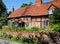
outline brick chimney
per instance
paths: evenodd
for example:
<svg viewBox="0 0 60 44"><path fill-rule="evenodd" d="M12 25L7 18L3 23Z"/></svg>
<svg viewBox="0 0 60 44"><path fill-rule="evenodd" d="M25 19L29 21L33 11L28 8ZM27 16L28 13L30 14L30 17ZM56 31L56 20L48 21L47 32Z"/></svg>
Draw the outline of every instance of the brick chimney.
<svg viewBox="0 0 60 44"><path fill-rule="evenodd" d="M15 9L13 8L15 7L12 7L12 11L13 13Z"/></svg>
<svg viewBox="0 0 60 44"><path fill-rule="evenodd" d="M36 0L36 6L41 6L42 4L42 0Z"/></svg>

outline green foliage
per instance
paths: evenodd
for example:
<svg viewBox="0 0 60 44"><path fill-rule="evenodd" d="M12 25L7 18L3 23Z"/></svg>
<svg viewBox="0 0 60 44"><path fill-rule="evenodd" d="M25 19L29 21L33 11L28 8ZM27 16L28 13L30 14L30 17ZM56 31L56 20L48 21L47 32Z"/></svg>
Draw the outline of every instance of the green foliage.
<svg viewBox="0 0 60 44"><path fill-rule="evenodd" d="M6 7L2 0L0 0L0 15L5 12L6 12Z"/></svg>
<svg viewBox="0 0 60 44"><path fill-rule="evenodd" d="M22 44L26 43L27 44L43 44L44 41L40 40L41 39L38 40L32 36L28 37L30 38L23 37L22 40Z"/></svg>
<svg viewBox="0 0 60 44"><path fill-rule="evenodd" d="M2 29L4 31L18 31L16 32L22 31L33 32L33 31L40 32L46 32L44 33L49 32L55 32L55 30L53 29L41 29L37 27L25 27L19 28L21 27L12 28L14 27L3 26ZM59 29L55 27L57 26L52 27L57 29Z"/></svg>
<svg viewBox="0 0 60 44"><path fill-rule="evenodd" d="M38 44L46 44L42 42L44 41L41 40L38 40L37 43Z"/></svg>
<svg viewBox="0 0 60 44"><path fill-rule="evenodd" d="M7 13L8 16L13 12L11 11L8 12L10 13Z"/></svg>
<svg viewBox="0 0 60 44"><path fill-rule="evenodd" d="M35 40L36 39L32 37L34 36L30 36L29 38L24 37L22 38L22 42L27 43L29 43L34 44Z"/></svg>
<svg viewBox="0 0 60 44"><path fill-rule="evenodd" d="M29 5L30 6L34 3L30 2Z"/></svg>
<svg viewBox="0 0 60 44"><path fill-rule="evenodd" d="M0 23L1 29L3 25L7 25L7 13L6 15L5 13L1 15L0 18Z"/></svg>
<svg viewBox="0 0 60 44"><path fill-rule="evenodd" d="M0 27L1 29L3 25L7 25L7 18L8 14L7 16L7 10L5 5L2 0L0 0Z"/></svg>
<svg viewBox="0 0 60 44"><path fill-rule="evenodd" d="M25 30L28 31L32 31L31 28L32 27L25 27Z"/></svg>
<svg viewBox="0 0 60 44"><path fill-rule="evenodd" d="M27 30L25 28L25 27L19 28L23 31Z"/></svg>
<svg viewBox="0 0 60 44"><path fill-rule="evenodd" d="M33 31L40 32L54 32L54 30L52 29L47 29L49 30L45 29L41 29L37 27L25 27L19 28L21 27L12 28L14 27L3 26L2 29L4 31L18 31L16 32L22 31L33 32Z"/></svg>
<svg viewBox="0 0 60 44"><path fill-rule="evenodd" d="M40 28L36 27L32 27L31 30L36 31L40 31Z"/></svg>
<svg viewBox="0 0 60 44"><path fill-rule="evenodd" d="M60 32L60 24L53 24L53 27L55 31Z"/></svg>
<svg viewBox="0 0 60 44"><path fill-rule="evenodd" d="M23 7L28 6L28 4L23 3L21 7Z"/></svg>
<svg viewBox="0 0 60 44"><path fill-rule="evenodd" d="M0 37L4 36L3 35L3 32L0 32Z"/></svg>
<svg viewBox="0 0 60 44"><path fill-rule="evenodd" d="M2 31L9 31L13 30L13 28L8 26L3 26L2 29Z"/></svg>
<svg viewBox="0 0 60 44"><path fill-rule="evenodd" d="M2 24L0 22L0 29L2 29Z"/></svg>
<svg viewBox="0 0 60 44"><path fill-rule="evenodd" d="M18 32L21 31L32 31L30 32L35 31L40 31L40 28L36 27L25 27L19 28L21 27L15 27L17 28L7 26L3 26L2 29L3 31L7 31L11 30L9 31L13 30Z"/></svg>
<svg viewBox="0 0 60 44"><path fill-rule="evenodd" d="M30 6L34 3L30 2L29 4L24 3L20 6L23 7Z"/></svg>
<svg viewBox="0 0 60 44"><path fill-rule="evenodd" d="M60 23L60 8L55 8L55 10L54 10L52 15L50 15L50 22L51 24L55 24Z"/></svg>
<svg viewBox="0 0 60 44"><path fill-rule="evenodd" d="M20 36L16 35L14 36L13 36L12 40L17 41L19 41L19 37Z"/></svg>
<svg viewBox="0 0 60 44"><path fill-rule="evenodd" d="M1 32L3 33L0 33L0 37L8 39L11 39L12 37L12 36L5 33L6 32Z"/></svg>
<svg viewBox="0 0 60 44"><path fill-rule="evenodd" d="M13 26L11 30L17 31L17 32L21 31L25 31L25 27L20 28L20 27L13 28Z"/></svg>
<svg viewBox="0 0 60 44"><path fill-rule="evenodd" d="M41 29L37 27L25 27L25 31L32 31L30 32L35 31L39 31Z"/></svg>
<svg viewBox="0 0 60 44"><path fill-rule="evenodd" d="M18 32L22 30L21 29L20 27L16 27L18 28L14 28L16 29L14 30Z"/></svg>
<svg viewBox="0 0 60 44"><path fill-rule="evenodd" d="M19 28L21 27L16 27L15 29L15 27L3 26L2 29L4 31L17 31L17 32L21 31L25 31L25 27Z"/></svg>
<svg viewBox="0 0 60 44"><path fill-rule="evenodd" d="M46 29L38 31L41 33L44 32L42 33L47 33L51 32L51 33L55 32L54 29L49 29L47 30Z"/></svg>

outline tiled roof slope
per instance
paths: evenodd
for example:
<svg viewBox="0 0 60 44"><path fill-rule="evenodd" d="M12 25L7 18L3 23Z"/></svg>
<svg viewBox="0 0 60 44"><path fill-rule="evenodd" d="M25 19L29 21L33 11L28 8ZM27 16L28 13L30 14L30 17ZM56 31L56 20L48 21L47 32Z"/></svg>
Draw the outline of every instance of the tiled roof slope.
<svg viewBox="0 0 60 44"><path fill-rule="evenodd" d="M50 6L52 4L58 7L60 7L60 0L56 1L53 1L45 3L41 3L43 4L40 6L38 6L34 5L21 8L20 8L13 12L7 17L9 18L14 18L24 16L37 16L48 15L48 9Z"/></svg>

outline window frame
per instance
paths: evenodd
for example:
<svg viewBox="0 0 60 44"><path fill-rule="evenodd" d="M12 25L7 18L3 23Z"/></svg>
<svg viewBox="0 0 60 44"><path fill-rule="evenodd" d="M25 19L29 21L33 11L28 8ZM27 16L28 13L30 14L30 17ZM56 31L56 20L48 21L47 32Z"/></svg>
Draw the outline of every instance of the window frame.
<svg viewBox="0 0 60 44"><path fill-rule="evenodd" d="M54 9L49 9L48 12L48 14L53 14Z"/></svg>

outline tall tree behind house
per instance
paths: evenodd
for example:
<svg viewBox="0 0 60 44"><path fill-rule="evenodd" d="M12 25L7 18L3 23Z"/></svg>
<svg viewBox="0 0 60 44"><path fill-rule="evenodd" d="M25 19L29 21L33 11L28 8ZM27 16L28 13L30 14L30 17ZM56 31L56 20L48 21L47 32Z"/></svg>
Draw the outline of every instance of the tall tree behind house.
<svg viewBox="0 0 60 44"><path fill-rule="evenodd" d="M0 14L1 14L7 11L6 7L2 0L0 0Z"/></svg>
<svg viewBox="0 0 60 44"><path fill-rule="evenodd" d="M7 18L8 14L7 16L7 10L5 5L2 0L0 0L0 28L3 28L1 27L7 24Z"/></svg>
<svg viewBox="0 0 60 44"><path fill-rule="evenodd" d="M23 3L21 6L21 7L30 6L34 3L30 2L29 4Z"/></svg>

